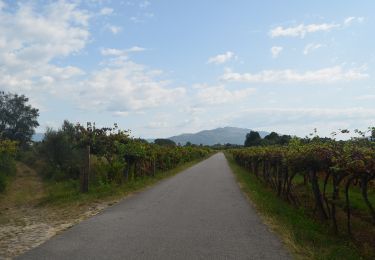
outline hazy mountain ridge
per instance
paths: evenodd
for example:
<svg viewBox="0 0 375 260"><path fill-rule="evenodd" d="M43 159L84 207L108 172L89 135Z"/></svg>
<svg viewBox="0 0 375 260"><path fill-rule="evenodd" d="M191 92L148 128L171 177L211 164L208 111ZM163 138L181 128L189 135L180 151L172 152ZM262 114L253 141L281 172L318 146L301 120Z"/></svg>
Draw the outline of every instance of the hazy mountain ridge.
<svg viewBox="0 0 375 260"><path fill-rule="evenodd" d="M193 144L213 145L218 143L223 144L229 143L243 145L247 134L252 130L250 129L234 127L224 127L222 128L218 128L210 130L205 130L195 133L190 133L174 136L167 138L172 140L176 143L179 143L183 145L187 142L191 142ZM258 131L262 138L270 133L262 131Z"/></svg>

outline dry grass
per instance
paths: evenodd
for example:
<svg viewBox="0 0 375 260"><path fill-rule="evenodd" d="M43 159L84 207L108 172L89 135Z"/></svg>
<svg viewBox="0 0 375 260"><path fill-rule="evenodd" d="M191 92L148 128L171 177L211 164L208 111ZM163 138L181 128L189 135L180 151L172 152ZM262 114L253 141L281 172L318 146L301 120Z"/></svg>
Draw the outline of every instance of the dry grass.
<svg viewBox="0 0 375 260"><path fill-rule="evenodd" d="M21 163L17 163L17 174L10 183L5 193L0 196L0 258L8 259L16 256L44 242L57 233L88 217L96 214L106 207L108 204L112 205L115 201L112 199L105 201L95 201L85 204L79 204L60 206L39 206L40 202L46 195L46 189L45 185L35 171Z"/></svg>

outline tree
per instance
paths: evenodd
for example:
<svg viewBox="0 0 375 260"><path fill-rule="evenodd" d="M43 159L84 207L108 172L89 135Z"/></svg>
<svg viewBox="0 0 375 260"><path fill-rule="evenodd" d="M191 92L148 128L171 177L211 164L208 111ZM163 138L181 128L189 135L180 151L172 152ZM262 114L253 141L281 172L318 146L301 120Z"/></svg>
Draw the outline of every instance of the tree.
<svg viewBox="0 0 375 260"><path fill-rule="evenodd" d="M162 146L176 146L176 143L172 140L168 139L164 139L160 138L159 139L155 139L154 142L156 144Z"/></svg>
<svg viewBox="0 0 375 260"><path fill-rule="evenodd" d="M262 140L258 132L254 131L249 131L251 132L246 135L246 139L244 145L246 147L252 146L256 146L261 144L261 140Z"/></svg>
<svg viewBox="0 0 375 260"><path fill-rule="evenodd" d="M34 108L30 105L27 104L29 99L23 95L12 94L10 93L0 92L0 138L4 139L8 139L12 140L17 141L23 146L27 145L30 141L34 132L35 127L39 126L37 119L39 115L38 109Z"/></svg>
<svg viewBox="0 0 375 260"><path fill-rule="evenodd" d="M279 140L279 144L282 145L287 145L292 138L290 135L282 135Z"/></svg>
<svg viewBox="0 0 375 260"><path fill-rule="evenodd" d="M375 127L372 127L371 130L371 135L370 139L373 141L375 141Z"/></svg>
<svg viewBox="0 0 375 260"><path fill-rule="evenodd" d="M264 139L266 142L266 144L271 145L278 144L280 141L280 136L275 132L271 132L271 133L265 136Z"/></svg>

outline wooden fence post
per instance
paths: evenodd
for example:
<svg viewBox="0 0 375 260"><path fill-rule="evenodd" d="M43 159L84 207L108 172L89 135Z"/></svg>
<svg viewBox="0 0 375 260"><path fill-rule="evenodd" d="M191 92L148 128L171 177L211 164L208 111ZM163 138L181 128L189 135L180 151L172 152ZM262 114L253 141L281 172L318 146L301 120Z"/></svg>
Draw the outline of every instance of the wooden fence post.
<svg viewBox="0 0 375 260"><path fill-rule="evenodd" d="M85 155L85 164L83 168L81 183L81 192L86 193L88 192L89 188L89 184L90 166L90 147L89 144L86 148Z"/></svg>

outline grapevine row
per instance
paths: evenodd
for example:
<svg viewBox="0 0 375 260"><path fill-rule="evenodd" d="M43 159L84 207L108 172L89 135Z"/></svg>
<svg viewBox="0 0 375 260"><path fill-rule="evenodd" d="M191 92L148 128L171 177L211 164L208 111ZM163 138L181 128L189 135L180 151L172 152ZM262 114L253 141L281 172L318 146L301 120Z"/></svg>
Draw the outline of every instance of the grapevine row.
<svg viewBox="0 0 375 260"><path fill-rule="evenodd" d="M302 176L305 184L307 184L313 195L314 201L314 210L322 220L331 220L335 231L338 232L337 215L337 203L340 196L340 190L345 194L345 207L348 231L351 235L351 216L350 189L354 186L358 186L373 223L375 223L375 214L374 207L368 197L368 191L374 187L375 173L375 150L373 144L367 145L359 145L352 142L338 142L334 141L326 143L302 143L297 141L292 142L287 146L283 146L253 147L245 149L238 149L230 150L236 162L246 168L258 178L262 180L275 190L278 196L282 197L294 205L299 206L300 204L298 195L294 192L295 188L294 179L298 176ZM331 192L328 192L328 185L332 186Z"/></svg>

